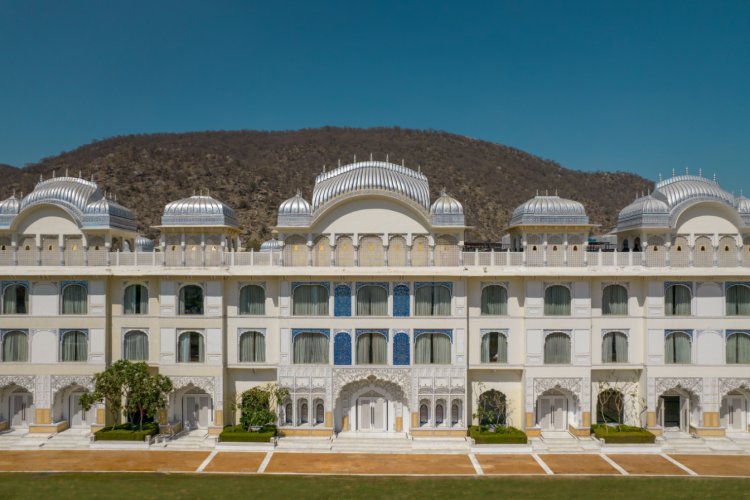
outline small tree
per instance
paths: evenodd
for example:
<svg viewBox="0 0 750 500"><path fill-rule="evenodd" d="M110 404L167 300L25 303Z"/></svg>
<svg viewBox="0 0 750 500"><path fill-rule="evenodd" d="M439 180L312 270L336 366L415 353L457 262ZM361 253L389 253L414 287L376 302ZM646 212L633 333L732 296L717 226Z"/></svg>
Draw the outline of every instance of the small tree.
<svg viewBox="0 0 750 500"><path fill-rule="evenodd" d="M112 417L113 430L118 420L123 406L123 399L125 395L126 383L126 372L130 362L125 360L120 360L109 367L102 372L95 374L93 378L94 384L94 391L83 394L80 400L80 404L85 411L89 411L94 404L104 402L105 406Z"/></svg>
<svg viewBox="0 0 750 500"><path fill-rule="evenodd" d="M477 410L473 417L477 419L480 425L486 423L491 427L497 427L510 425L509 421L512 408L506 395L501 392L494 389L486 390L485 384L479 381L476 385L476 391L479 395L477 401Z"/></svg>
<svg viewBox="0 0 750 500"><path fill-rule="evenodd" d="M268 385L254 387L244 392L239 396L237 401L232 404L233 410L240 412L240 424L244 429L249 430L253 427L261 427L275 422L277 418L277 414L274 410L288 397L288 390L285 388L280 388L274 384L266 384Z"/></svg>
<svg viewBox="0 0 750 500"><path fill-rule="evenodd" d="M143 422L146 417L153 418L159 411L167 406L168 394L173 390L173 385L170 379L162 374L149 374L148 365L144 362L130 364L126 369L127 393L126 391L127 410L128 414L139 414L139 430L143 428Z"/></svg>

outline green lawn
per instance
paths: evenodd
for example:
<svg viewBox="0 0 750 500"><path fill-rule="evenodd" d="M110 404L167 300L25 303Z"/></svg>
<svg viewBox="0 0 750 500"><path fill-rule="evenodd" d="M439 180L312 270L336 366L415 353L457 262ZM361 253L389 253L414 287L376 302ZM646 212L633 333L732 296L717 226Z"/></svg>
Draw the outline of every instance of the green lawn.
<svg viewBox="0 0 750 500"><path fill-rule="evenodd" d="M657 497L661 500L691 498L747 498L750 491L750 479L676 478L630 478L626 477L584 478L537 477L533 478L443 478L365 477L245 476L201 474L78 474L2 473L0 477L0 490L2 498L76 498L121 498L131 500L138 498L318 498L329 500L335 498L525 498L543 499L580 498L635 499Z"/></svg>

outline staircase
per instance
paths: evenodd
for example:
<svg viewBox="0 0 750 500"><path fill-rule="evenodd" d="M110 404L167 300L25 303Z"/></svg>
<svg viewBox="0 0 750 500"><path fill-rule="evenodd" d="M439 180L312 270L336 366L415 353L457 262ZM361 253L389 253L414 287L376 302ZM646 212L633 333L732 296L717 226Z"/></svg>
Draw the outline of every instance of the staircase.
<svg viewBox="0 0 750 500"><path fill-rule="evenodd" d="M342 432L335 436L331 443L331 451L339 453L408 453L412 451L412 440L408 437L406 433L375 433L371 434Z"/></svg>
<svg viewBox="0 0 750 500"><path fill-rule="evenodd" d="M660 438L658 438L657 442L661 441L664 453L684 454L701 453L710 453L711 451L705 440L697 436L681 431L665 431Z"/></svg>
<svg viewBox="0 0 750 500"><path fill-rule="evenodd" d="M0 434L0 450L21 449L29 449L38 448L47 441L50 436L46 434L29 434L27 429L20 428L4 432Z"/></svg>
<svg viewBox="0 0 750 500"><path fill-rule="evenodd" d="M53 435L44 441L40 446L46 449L73 450L74 449L88 449L90 445L91 433L89 429L69 429Z"/></svg>
<svg viewBox="0 0 750 500"><path fill-rule="evenodd" d="M535 452L556 453L578 453L598 451L601 449L601 443L591 437L577 438L566 431L543 431L541 437L531 439L532 450Z"/></svg>
<svg viewBox="0 0 750 500"><path fill-rule="evenodd" d="M276 450L287 451L312 452L331 451L333 437L294 437L282 437L277 440Z"/></svg>
<svg viewBox="0 0 750 500"><path fill-rule="evenodd" d="M209 435L206 430L197 429L199 430L183 431L170 440L154 446L155 447L162 446L170 450L195 450L214 449L218 437Z"/></svg>
<svg viewBox="0 0 750 500"><path fill-rule="evenodd" d="M736 447L740 449L743 453L750 454L750 433L746 432L742 432L738 433L728 433L727 438L733 442Z"/></svg>

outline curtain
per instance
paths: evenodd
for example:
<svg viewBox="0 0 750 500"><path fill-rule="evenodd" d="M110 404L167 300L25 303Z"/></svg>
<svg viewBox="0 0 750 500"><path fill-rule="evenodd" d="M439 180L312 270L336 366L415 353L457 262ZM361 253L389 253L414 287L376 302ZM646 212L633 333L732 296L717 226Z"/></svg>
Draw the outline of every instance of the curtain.
<svg viewBox="0 0 750 500"><path fill-rule="evenodd" d="M179 340L178 353L178 362L189 362L190 358L190 333L185 333L180 336Z"/></svg>
<svg viewBox="0 0 750 500"><path fill-rule="evenodd" d="M312 332L306 332L297 335L294 339L293 360L294 364L328 364L328 337L320 333Z"/></svg>
<svg viewBox="0 0 750 500"><path fill-rule="evenodd" d="M736 333L727 338L726 351L726 362L729 364L750 364L750 335L743 333Z"/></svg>
<svg viewBox="0 0 750 500"><path fill-rule="evenodd" d="M130 285L125 289L124 304L124 310L125 314L148 314L148 292L146 287L141 285Z"/></svg>
<svg viewBox="0 0 750 500"><path fill-rule="evenodd" d="M618 332L611 332L604 335L602 346L602 362L607 363L616 363L627 362L628 358L627 353L627 337L624 333Z"/></svg>
<svg viewBox="0 0 750 500"><path fill-rule="evenodd" d="M63 295L62 299L63 303L63 314L87 314L87 292L85 286L75 284L66 286L63 290Z"/></svg>
<svg viewBox="0 0 750 500"><path fill-rule="evenodd" d="M482 337L481 354L481 363L507 363L507 339L502 333L496 332L489 332Z"/></svg>
<svg viewBox="0 0 750 500"><path fill-rule="evenodd" d="M570 292L567 287L559 285L549 286L545 291L545 298L544 311L545 315L554 315L558 316L565 315L570 315L571 311L571 301Z"/></svg>
<svg viewBox="0 0 750 500"><path fill-rule="evenodd" d="M328 316L328 291L323 285L299 285L294 289L293 296L293 314L305 316Z"/></svg>
<svg viewBox="0 0 750 500"><path fill-rule="evenodd" d="M381 286L371 286L362 286L357 292L357 314L361 316L388 316L387 300L388 294L386 289Z"/></svg>
<svg viewBox="0 0 750 500"><path fill-rule="evenodd" d="M149 357L148 348L148 337L146 333L141 331L132 331L125 334L124 347L124 358L133 361L147 361Z"/></svg>
<svg viewBox="0 0 750 500"><path fill-rule="evenodd" d="M503 287L498 285L486 286L482 291L481 302L481 314L486 315L507 315L507 290Z"/></svg>
<svg viewBox="0 0 750 500"><path fill-rule="evenodd" d="M669 335L666 340L665 358L666 364L687 364L691 362L691 348L690 337L686 334L681 332L677 332Z"/></svg>
<svg viewBox="0 0 750 500"><path fill-rule="evenodd" d="M240 294L240 314L253 315L265 315L265 291L262 286L254 285L249 285L242 288Z"/></svg>
<svg viewBox="0 0 750 500"><path fill-rule="evenodd" d="M448 287L441 285L424 285L417 288L415 295L415 314L418 316L450 316L451 312L451 292Z"/></svg>
<svg viewBox="0 0 750 500"><path fill-rule="evenodd" d="M569 364L571 361L571 345L570 338L567 334L560 332L548 334L545 340L544 351L544 364Z"/></svg>
<svg viewBox="0 0 750 500"><path fill-rule="evenodd" d="M22 285L10 285L4 290L3 305L3 314L27 314L28 310L28 296L26 287Z"/></svg>
<svg viewBox="0 0 750 500"><path fill-rule="evenodd" d="M202 335L196 332L187 332L180 335L178 346L178 362L204 362L205 353L203 348L205 348Z"/></svg>
<svg viewBox="0 0 750 500"><path fill-rule="evenodd" d="M26 333L18 331L6 333L3 339L3 352L2 361L9 362L23 362L28 361L28 338Z"/></svg>
<svg viewBox="0 0 750 500"><path fill-rule="evenodd" d="M686 316L691 314L691 291L687 286L681 285L673 285L668 287L665 296L666 315L675 315Z"/></svg>
<svg viewBox="0 0 750 500"><path fill-rule="evenodd" d="M86 361L87 357L87 341L86 336L83 332L77 331L66 332L63 338L62 349L62 361Z"/></svg>
<svg viewBox="0 0 750 500"><path fill-rule="evenodd" d="M728 288L726 294L726 314L729 316L743 316L750 315L750 287L739 285L733 285Z"/></svg>
<svg viewBox="0 0 750 500"><path fill-rule="evenodd" d="M618 285L610 285L605 288L603 292L602 307L602 314L607 315L628 315L628 293L625 287Z"/></svg>
<svg viewBox="0 0 750 500"><path fill-rule="evenodd" d="M357 364L378 364L383 365L387 364L387 340L385 336L379 333L366 333L358 336L357 341Z"/></svg>
<svg viewBox="0 0 750 500"><path fill-rule="evenodd" d="M244 332L240 338L240 362L265 362L265 336L259 332Z"/></svg>
<svg viewBox="0 0 750 500"><path fill-rule="evenodd" d="M450 337L444 334L434 334L422 334L417 337L415 351L415 362L418 364L451 364L451 346Z"/></svg>
<svg viewBox="0 0 750 500"><path fill-rule="evenodd" d="M203 291L201 287L194 285L189 285L180 289L179 300L179 314L184 315L202 315L204 312L203 295Z"/></svg>

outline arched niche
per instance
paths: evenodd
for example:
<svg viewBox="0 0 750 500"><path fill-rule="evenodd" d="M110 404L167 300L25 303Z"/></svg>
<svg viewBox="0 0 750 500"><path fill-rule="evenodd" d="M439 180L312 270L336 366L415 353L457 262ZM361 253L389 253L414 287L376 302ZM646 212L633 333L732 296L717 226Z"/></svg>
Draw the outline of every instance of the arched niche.
<svg viewBox="0 0 750 500"><path fill-rule="evenodd" d="M322 213L317 216L311 227L314 233L348 233L352 234L361 232L363 219L369 221L367 229L370 234L391 233L429 233L429 223L425 214L418 213L417 209L403 202L387 197L364 197L356 196L342 201L329 207Z"/></svg>

